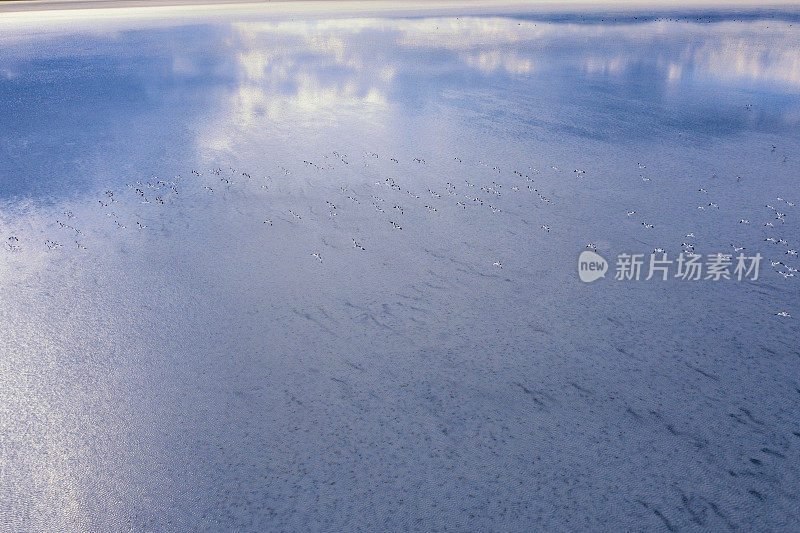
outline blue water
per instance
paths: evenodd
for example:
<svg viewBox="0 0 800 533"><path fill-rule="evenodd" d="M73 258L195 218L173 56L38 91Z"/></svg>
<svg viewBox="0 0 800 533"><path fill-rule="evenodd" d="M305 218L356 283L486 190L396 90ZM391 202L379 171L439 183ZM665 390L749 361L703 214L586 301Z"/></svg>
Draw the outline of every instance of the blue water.
<svg viewBox="0 0 800 533"><path fill-rule="evenodd" d="M793 529L800 519L800 359L797 344L800 175L800 16L793 12L743 10L736 13L434 16L289 19L250 16L32 26L0 25L0 447L0 516L12 529L123 530L444 530ZM757 281L613 281L615 255L663 250L674 258L689 246L700 254L744 252L765 256ZM590 286L577 280L575 259L588 245L610 261L612 273Z"/></svg>

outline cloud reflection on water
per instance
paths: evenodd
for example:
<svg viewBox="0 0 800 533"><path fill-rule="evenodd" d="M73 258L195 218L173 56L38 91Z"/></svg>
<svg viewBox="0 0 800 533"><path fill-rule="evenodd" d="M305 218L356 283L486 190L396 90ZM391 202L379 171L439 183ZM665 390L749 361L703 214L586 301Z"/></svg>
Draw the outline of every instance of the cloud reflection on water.
<svg viewBox="0 0 800 533"><path fill-rule="evenodd" d="M242 142L266 142L271 128L282 135L333 137L345 129L354 137L369 138L376 129L412 128L419 113L440 113L439 120L469 129L464 116L503 117L495 122L515 137L528 135L538 138L568 135L613 141L627 139L635 122L638 142L663 136L662 122L668 120L678 128L708 136L729 135L753 130L796 127L800 110L796 95L800 82L800 41L793 22L767 19L699 23L678 20L608 23L565 17L557 21L505 16L461 17L380 18L285 20L193 21L191 26L93 29L70 34L5 33L0 66L0 98L12 104L0 118L0 175L9 179L6 194L42 192L57 178L73 184L90 173L155 172L174 161L179 169L196 159L228 154ZM753 91L766 96L758 108L744 118L742 110ZM617 100L637 100L638 106L619 106ZM698 115L711 117L706 123L697 123ZM395 136L414 136L416 131L403 131ZM126 149L134 143L140 146L136 154Z"/></svg>

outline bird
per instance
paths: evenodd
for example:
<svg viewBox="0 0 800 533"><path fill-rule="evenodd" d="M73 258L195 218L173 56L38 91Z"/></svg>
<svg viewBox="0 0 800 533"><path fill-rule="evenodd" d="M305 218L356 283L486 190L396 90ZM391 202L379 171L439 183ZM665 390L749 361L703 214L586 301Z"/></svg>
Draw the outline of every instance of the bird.
<svg viewBox="0 0 800 533"><path fill-rule="evenodd" d="M740 219L739 222L741 224L750 224L750 221L746 219Z"/></svg>
<svg viewBox="0 0 800 533"><path fill-rule="evenodd" d="M547 225L541 225L540 227L545 230L549 233L551 228Z"/></svg>
<svg viewBox="0 0 800 533"><path fill-rule="evenodd" d="M596 245L592 243L590 243L586 245L586 248L596 251Z"/></svg>
<svg viewBox="0 0 800 533"><path fill-rule="evenodd" d="M309 254L316 259L321 263L322 261L321 255L318 253L311 253L313 254Z"/></svg>
<svg viewBox="0 0 800 533"><path fill-rule="evenodd" d="M265 224L269 224L271 227L273 224L273 223L271 219L267 219L262 222Z"/></svg>
<svg viewBox="0 0 800 533"><path fill-rule="evenodd" d="M634 211L627 211L627 216L631 216L636 213L635 209Z"/></svg>
<svg viewBox="0 0 800 533"><path fill-rule="evenodd" d="M500 261L495 261L494 263L493 261L493 266L497 267L502 268L502 265Z"/></svg>
<svg viewBox="0 0 800 533"><path fill-rule="evenodd" d="M364 247L354 239L352 239L354 246L354 247L359 249L363 251L366 250L365 247Z"/></svg>
<svg viewBox="0 0 800 533"><path fill-rule="evenodd" d="M790 314L789 313L785 311L782 311L774 314L777 316L785 317L789 318L792 318Z"/></svg>

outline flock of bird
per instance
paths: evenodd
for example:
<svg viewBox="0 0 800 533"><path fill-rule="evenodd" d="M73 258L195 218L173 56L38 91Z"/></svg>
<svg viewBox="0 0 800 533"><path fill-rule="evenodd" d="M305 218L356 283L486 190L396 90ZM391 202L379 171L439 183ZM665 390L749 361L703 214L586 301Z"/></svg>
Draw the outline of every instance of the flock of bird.
<svg viewBox="0 0 800 533"><path fill-rule="evenodd" d="M554 176L561 181L571 178L579 182L590 177L585 169L576 169L567 175L556 165L548 169L550 176L536 168L504 170L499 166L480 160L476 165L485 169L486 176L479 181L473 169L462 172L459 178L449 177L445 180L425 180L425 186L416 191L388 175L367 186L368 194L364 194L364 187L342 186L324 201L324 207L330 219L335 219L341 211L341 203L345 202L371 210L383 216L388 231L403 231L409 222L408 210L422 210L433 216L440 216L449 207L458 211L483 210L487 216L500 215L509 216L505 198L522 194L550 209L536 211L542 218L539 228L544 236L550 235L554 223L563 219L557 210L570 208L541 191ZM96 203L114 230L145 232L149 227L142 209L119 209L119 205L139 202L140 207L160 209L175 202L186 188L193 188L209 195L219 194L230 187L243 185L267 193L278 184L273 177L255 178L251 173L230 169L215 168L207 171L191 170L191 178L137 180L121 190L105 190ZM759 223L767 233L763 240L770 245L765 255L774 271L787 280L798 274L797 247L777 233L778 227L787 224L787 212L795 208L794 202L782 196L767 204L764 220ZM68 209L55 219L58 235L49 235L42 240L45 248L50 251L63 248L68 243L80 250L87 250L87 245L74 213ZM303 159L304 167L315 172L339 168L369 167L382 157L376 152L367 152L357 161L340 152L335 151L322 156L321 164ZM270 213L260 221L269 228L279 221L302 223L305 213L303 208L298 207ZM674 249L693 254L698 248L694 231L687 231L677 238ZM701 200L697 210L719 212L721 200L708 200L709 191L702 187L696 190ZM410 164L419 168L403 169L402 173L429 174L425 158L414 157ZM21 244L18 235L7 236L6 247L10 253L20 252ZM353 249L362 252L367 250L368 244L359 235L350 235ZM652 177L643 174L647 165L636 163L643 187L652 186ZM308 250L308 256L322 264L324 250ZM457 170L448 176L459 175L457 168L468 165L460 156L451 159ZM637 220L643 231L655 229L654 221ZM625 218L635 218L639 209L626 209ZM746 250L746 246L730 243L734 253ZM503 268L501 260L497 258L487 263L496 268ZM390 167L400 165L400 159L391 156L388 160ZM293 171L284 166L278 166L279 171L288 177ZM738 224L754 226L748 218L740 218ZM668 246L663 245L654 247L653 252L665 252ZM597 250L595 243L587 243L586 248ZM510 207L525 205L517 200Z"/></svg>
<svg viewBox="0 0 800 533"><path fill-rule="evenodd" d="M798 267L790 265L790 258L798 258L798 246L774 233L787 223L787 211L796 207L795 203L779 195L773 202L765 205L766 210L761 225L766 231L763 241L777 246L764 250L769 257L782 256L787 258L779 260L769 258L769 263L775 273L787 279L794 277L798 272ZM716 212L720 210L719 201L707 201L708 189L700 186L697 191L701 198L701 203L696 207L700 211L709 211ZM698 243L689 241L695 240L695 232L691 231L683 235L680 247L681 252L687 254L697 254ZM740 244L730 243L730 247L733 253L744 252L748 248ZM640 221L641 226L648 230L656 226L646 221ZM751 225L750 219L740 218L738 224ZM637 214L637 210L627 210L626 217L631 217ZM664 247L655 247L653 253L665 252ZM642 176L642 182L651 182L650 177ZM638 170L643 170L647 166L637 163ZM787 233L796 235L796 230L790 229ZM596 249L595 244L588 244L587 248ZM752 250L753 255L763 250ZM737 182L741 182L741 176L736 176ZM772 150L773 154L776 148L773 144ZM714 173L713 178L719 177ZM782 161L786 162L786 155ZM715 221L714 226L719 223Z"/></svg>

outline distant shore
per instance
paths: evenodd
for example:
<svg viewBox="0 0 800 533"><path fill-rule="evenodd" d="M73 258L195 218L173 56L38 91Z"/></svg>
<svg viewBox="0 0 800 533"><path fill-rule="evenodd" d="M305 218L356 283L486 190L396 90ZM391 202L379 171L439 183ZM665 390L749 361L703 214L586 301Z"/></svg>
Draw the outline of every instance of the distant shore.
<svg viewBox="0 0 800 533"><path fill-rule="evenodd" d="M404 0L400 2L387 0L164 0L0 0L0 13L88 10L139 10L149 8L173 12L177 8L182 11L264 12L269 13L319 12L344 14L367 11L373 12L400 11L426 12L447 11L462 11L466 12L524 10L547 12L572 11L590 12L611 11L645 11L742 8L760 9L797 7L797 0L771 0L765 3L754 0L613 0L606 2L588 2L584 0L467 0L463 1L445 0Z"/></svg>

